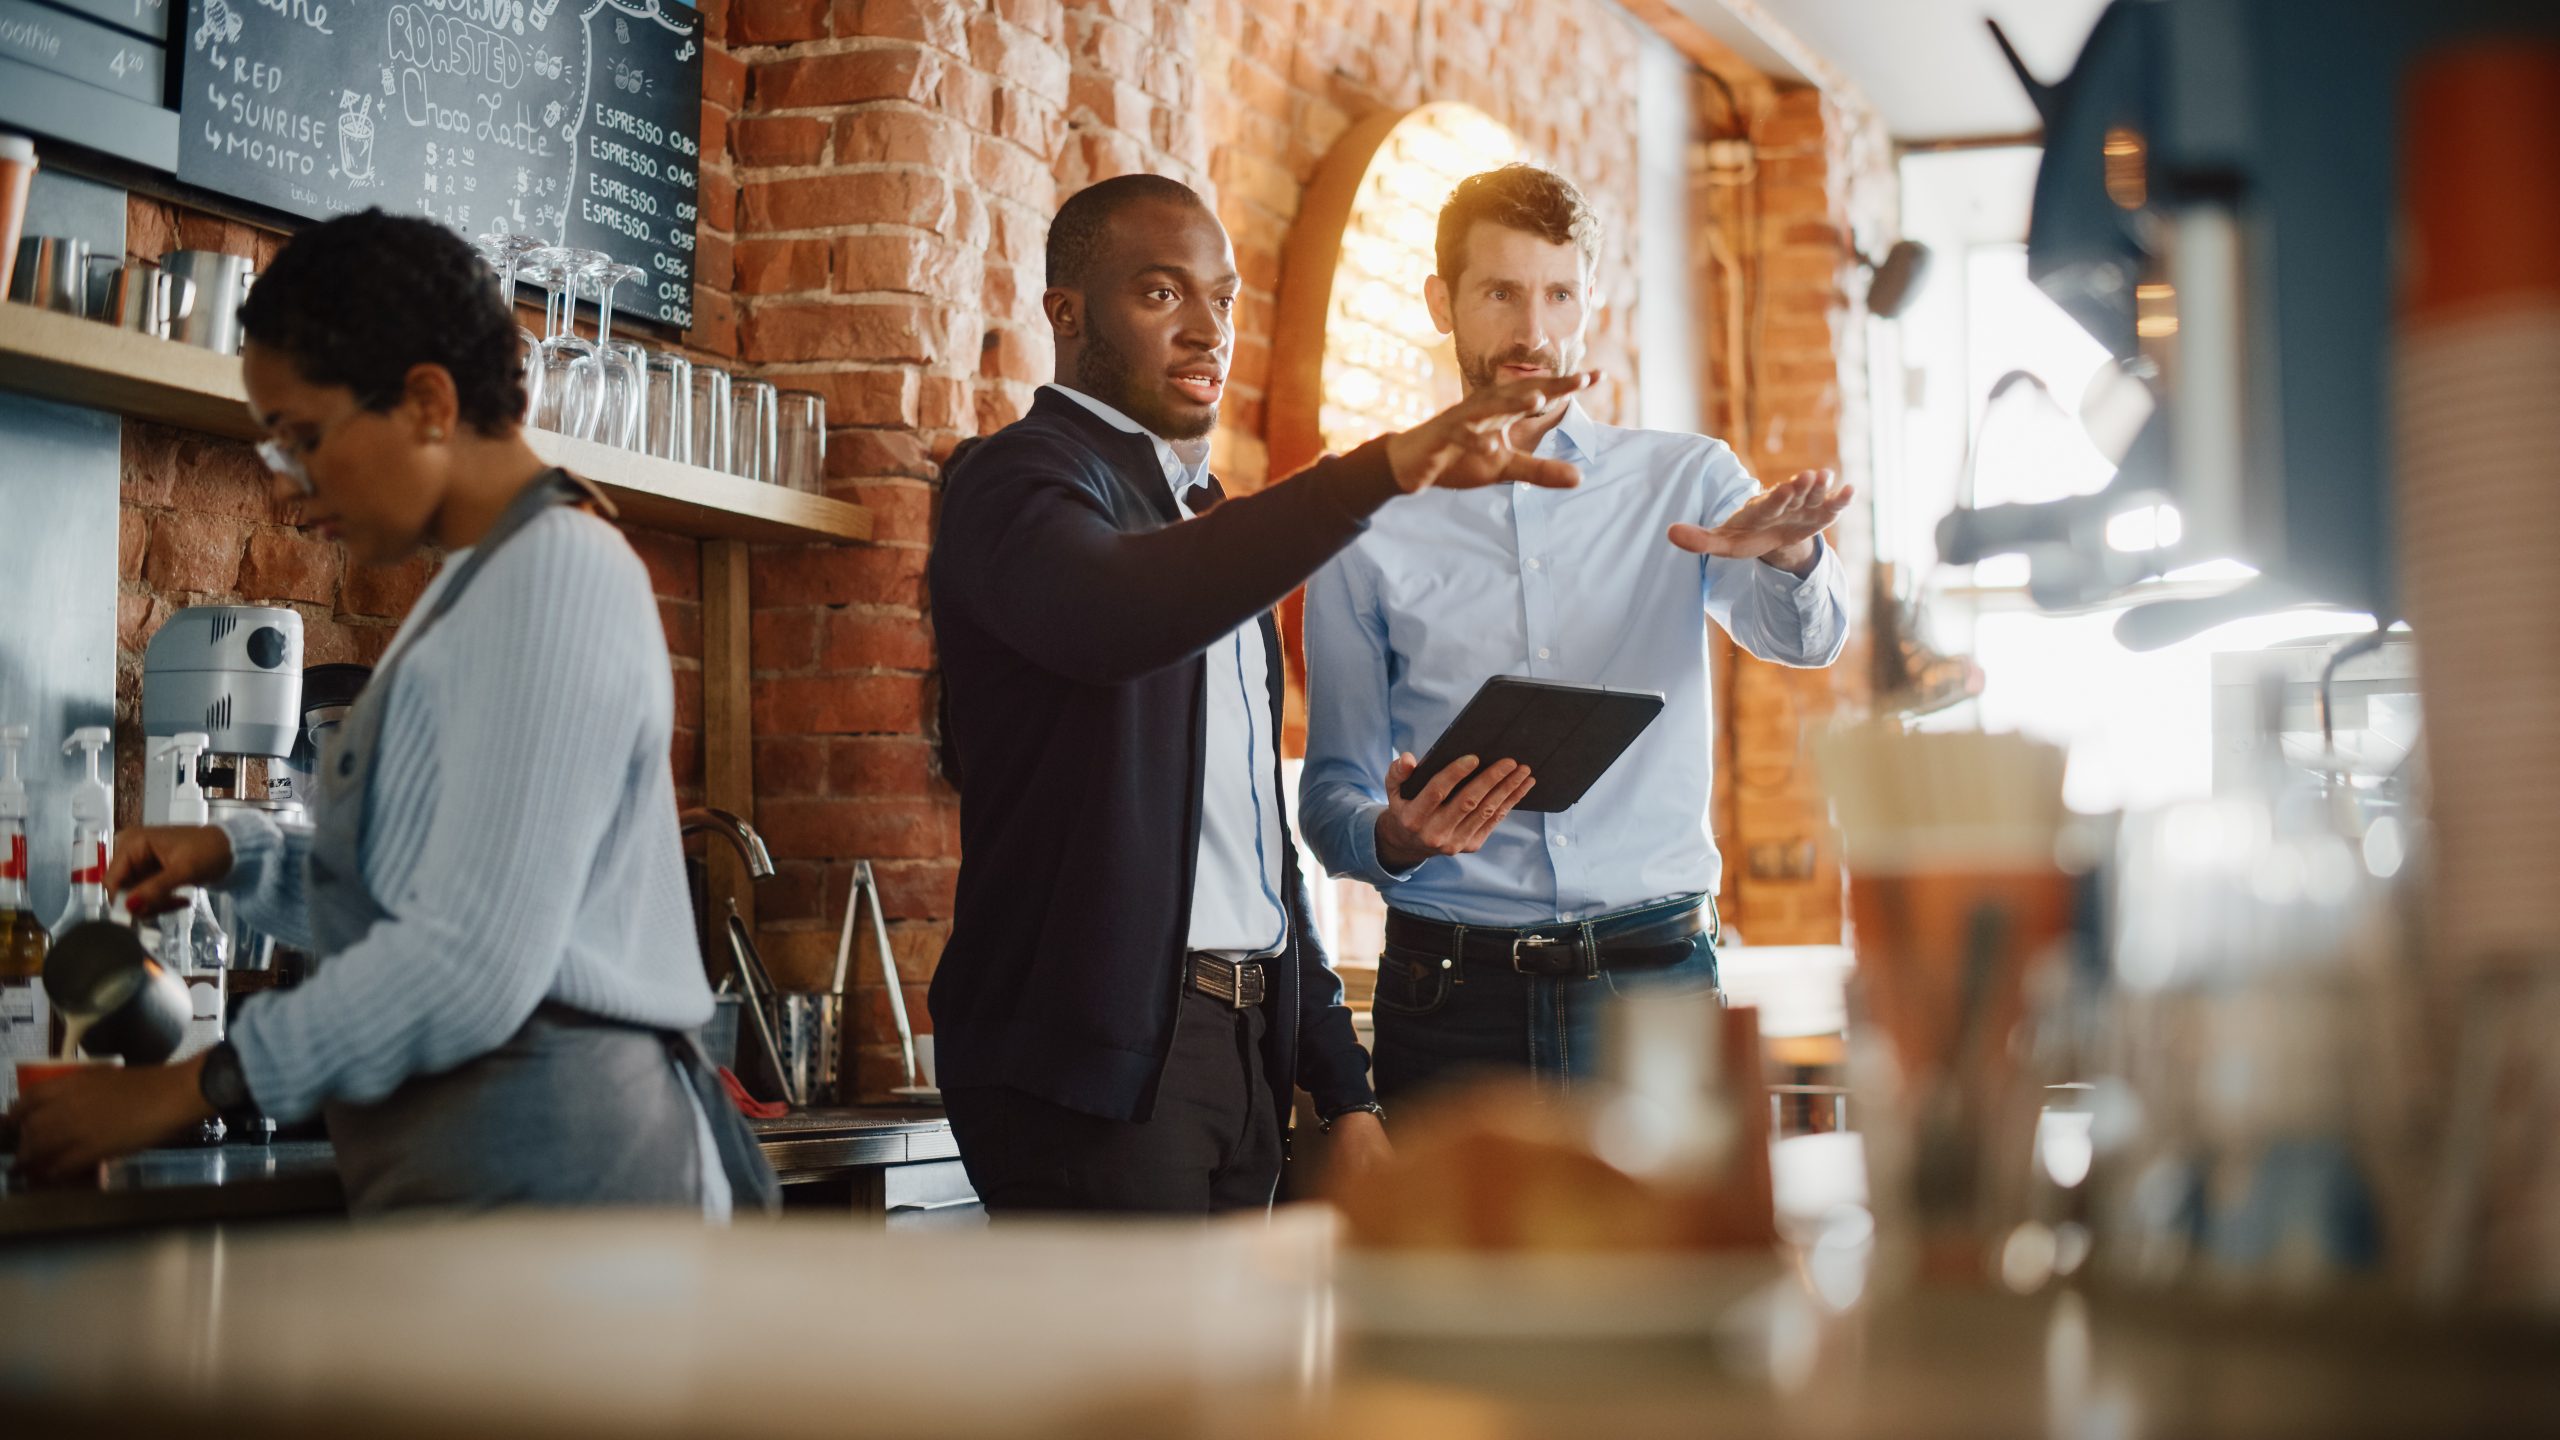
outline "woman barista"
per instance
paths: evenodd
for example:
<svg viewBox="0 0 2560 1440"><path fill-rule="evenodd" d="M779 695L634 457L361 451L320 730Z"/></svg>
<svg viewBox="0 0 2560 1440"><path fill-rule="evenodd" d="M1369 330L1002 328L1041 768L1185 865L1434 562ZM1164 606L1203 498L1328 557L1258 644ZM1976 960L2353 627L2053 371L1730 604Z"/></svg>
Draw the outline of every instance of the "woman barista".
<svg viewBox="0 0 2560 1440"><path fill-rule="evenodd" d="M354 1211L532 1205L769 1206L773 1177L689 1038L714 1003L694 949L671 778L672 684L658 608L642 564L604 518L608 501L527 447L517 333L490 275L460 238L429 222L371 211L318 225L282 250L242 308L244 379L269 465L301 495L306 519L366 563L393 563L432 543L447 553L322 762L309 830L242 815L215 827L151 827L120 834L107 878L137 915L160 911L188 884L228 890L252 925L322 957L306 984L244 1003L225 1044L181 1065L68 1076L20 1104L22 1165L69 1174L216 1112L253 1109L285 1121L322 1111Z"/></svg>

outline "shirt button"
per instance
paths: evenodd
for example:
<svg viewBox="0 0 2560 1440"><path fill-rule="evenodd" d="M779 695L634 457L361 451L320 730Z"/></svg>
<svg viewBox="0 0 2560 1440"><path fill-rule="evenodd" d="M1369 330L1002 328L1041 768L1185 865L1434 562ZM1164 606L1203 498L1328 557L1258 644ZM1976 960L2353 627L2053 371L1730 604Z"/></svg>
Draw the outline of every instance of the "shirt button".
<svg viewBox="0 0 2560 1440"><path fill-rule="evenodd" d="M1542 560L1534 557L1527 561L1527 568L1534 571L1542 568Z"/></svg>
<svg viewBox="0 0 2560 1440"><path fill-rule="evenodd" d="M1569 848L1572 842L1570 835L1560 835L1556 837L1554 844L1561 848Z"/></svg>
<svg viewBox="0 0 2560 1440"><path fill-rule="evenodd" d="M1541 647L1536 652L1537 658L1544 660L1551 657L1551 650L1546 647Z"/></svg>

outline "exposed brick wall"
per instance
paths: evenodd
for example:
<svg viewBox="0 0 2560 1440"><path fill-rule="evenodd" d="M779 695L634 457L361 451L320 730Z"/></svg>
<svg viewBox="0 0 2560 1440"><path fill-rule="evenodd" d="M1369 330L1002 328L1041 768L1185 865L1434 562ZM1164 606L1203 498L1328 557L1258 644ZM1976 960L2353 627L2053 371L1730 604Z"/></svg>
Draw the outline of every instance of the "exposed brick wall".
<svg viewBox="0 0 2560 1440"><path fill-rule="evenodd" d="M1804 469L1832 468L1863 489L1872 478L1865 411L1865 316L1853 245L1880 252L1894 213L1891 156L1880 132L1807 89L1788 89L1749 106L1759 169L1753 186L1700 186L1701 216L1760 280L1757 317L1747 324L1749 407L1744 416L1725 349L1721 297L1708 336L1711 426L1734 439L1750 469L1771 484ZM1817 944L1840 940L1843 884L1839 840L1805 750L1805 737L1864 696L1863 627L1853 625L1850 652L1828 670L1798 670L1759 662L1718 638L1715 682L1721 705L1715 827L1726 859L1722 905L1728 922L1755 944ZM1862 611L1872 545L1861 506L1828 537L1849 567L1853 614ZM1700 288L1721 284L1721 276L1702 267ZM1706 97L1701 108L1721 114L1720 102Z"/></svg>

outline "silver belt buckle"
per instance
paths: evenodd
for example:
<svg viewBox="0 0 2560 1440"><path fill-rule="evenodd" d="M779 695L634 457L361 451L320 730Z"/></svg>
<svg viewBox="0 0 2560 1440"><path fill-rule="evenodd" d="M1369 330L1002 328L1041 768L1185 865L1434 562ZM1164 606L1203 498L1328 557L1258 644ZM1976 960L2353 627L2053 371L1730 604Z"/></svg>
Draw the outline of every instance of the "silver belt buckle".
<svg viewBox="0 0 2560 1440"><path fill-rule="evenodd" d="M1524 949L1535 949L1552 948L1566 943L1544 935L1533 934L1513 940L1511 950L1511 962L1516 973L1528 973L1521 970L1520 961Z"/></svg>
<svg viewBox="0 0 2560 1440"><path fill-rule="evenodd" d="M1194 975L1202 975L1204 966L1209 983L1204 988L1206 993L1239 1011L1261 1004L1265 994L1265 981L1260 962L1231 962L1216 957L1203 955L1194 958Z"/></svg>

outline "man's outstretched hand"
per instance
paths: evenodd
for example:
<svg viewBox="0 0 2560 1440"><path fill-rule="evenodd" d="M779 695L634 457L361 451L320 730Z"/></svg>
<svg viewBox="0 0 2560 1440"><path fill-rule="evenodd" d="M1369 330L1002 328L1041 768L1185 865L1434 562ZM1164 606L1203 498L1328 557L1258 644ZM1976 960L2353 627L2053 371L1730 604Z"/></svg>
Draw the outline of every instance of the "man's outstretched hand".
<svg viewBox="0 0 2560 1440"><path fill-rule="evenodd" d="M1514 423L1593 383L1600 372L1588 371L1565 375L1529 377L1484 388L1421 424L1390 437L1388 451L1395 481L1408 494L1433 486L1448 489L1474 488L1497 483L1522 483L1563 489L1579 483L1579 471L1567 462L1535 457L1510 445L1509 430Z"/></svg>
<svg viewBox="0 0 2560 1440"><path fill-rule="evenodd" d="M1818 555L1816 538L1839 518L1856 494L1854 486L1838 483L1834 471L1807 470L1757 496L1713 529L1689 524L1673 524L1667 533L1671 544L1694 553L1737 559L1758 559L1799 576L1810 573Z"/></svg>

